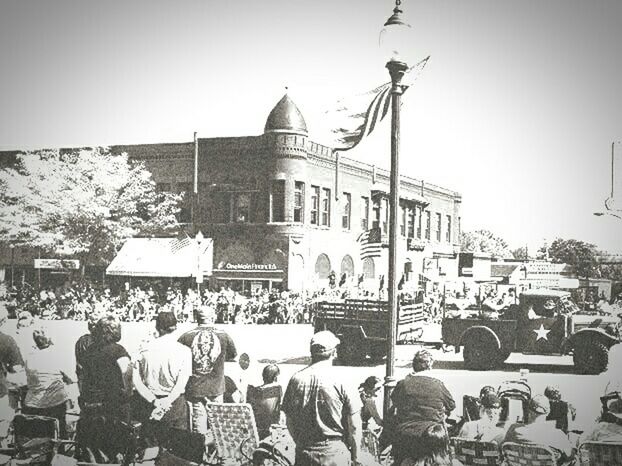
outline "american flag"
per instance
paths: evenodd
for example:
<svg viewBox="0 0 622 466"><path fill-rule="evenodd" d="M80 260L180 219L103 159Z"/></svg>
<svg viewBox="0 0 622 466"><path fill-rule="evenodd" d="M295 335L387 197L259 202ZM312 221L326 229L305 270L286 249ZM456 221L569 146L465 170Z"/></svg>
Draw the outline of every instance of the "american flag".
<svg viewBox="0 0 622 466"><path fill-rule="evenodd" d="M177 238L173 239L170 243L170 249L173 254L177 253L183 249L191 245L191 241L188 235L182 232Z"/></svg>
<svg viewBox="0 0 622 466"><path fill-rule="evenodd" d="M343 151L351 149L357 145L364 137L369 135L388 113L391 101L391 81L367 92L338 100L335 107L325 112L325 120L330 127L332 143L330 144L336 151ZM409 82L413 82L428 62L429 56L409 69L403 79L403 84L407 87Z"/></svg>
<svg viewBox="0 0 622 466"><path fill-rule="evenodd" d="M380 238L380 228L373 228L365 231L359 235L357 241L360 245L360 255L361 259L380 257L381 255L382 246Z"/></svg>

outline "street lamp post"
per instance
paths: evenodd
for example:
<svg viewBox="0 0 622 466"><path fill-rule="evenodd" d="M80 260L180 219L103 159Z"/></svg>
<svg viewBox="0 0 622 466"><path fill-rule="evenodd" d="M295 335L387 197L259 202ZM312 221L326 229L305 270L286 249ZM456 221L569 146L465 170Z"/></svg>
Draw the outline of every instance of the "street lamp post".
<svg viewBox="0 0 622 466"><path fill-rule="evenodd" d="M387 355L383 410L385 419L391 407L391 393L396 383L394 375L394 366L397 331L398 307L397 262L398 222L399 196L399 156L400 134L400 110L401 96L406 88L402 84L402 79L408 68L407 63L401 58L397 49L398 43L390 43L398 34L403 36L404 30L411 27L401 17L400 0L396 0L396 5L393 11L393 15L386 21L381 36L381 41L387 41L387 45L392 46L390 50L391 55L386 65L391 78L391 157L390 180L389 252L388 291L389 331L387 342Z"/></svg>
<svg viewBox="0 0 622 466"><path fill-rule="evenodd" d="M11 288L15 287L14 286L14 256L15 246L14 244L10 244L9 247L11 251Z"/></svg>

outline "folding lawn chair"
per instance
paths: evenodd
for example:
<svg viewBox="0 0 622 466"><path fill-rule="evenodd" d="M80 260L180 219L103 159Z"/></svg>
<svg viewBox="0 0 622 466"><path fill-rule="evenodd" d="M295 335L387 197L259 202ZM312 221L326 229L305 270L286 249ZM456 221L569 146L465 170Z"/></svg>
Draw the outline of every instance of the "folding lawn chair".
<svg viewBox="0 0 622 466"><path fill-rule="evenodd" d="M207 403L206 408L209 425L215 440L217 452L221 461L226 464L235 464L239 466L252 464L253 453L259 444L258 434L251 405L244 403Z"/></svg>
<svg viewBox="0 0 622 466"><path fill-rule="evenodd" d="M587 442L582 443L577 454L577 464L580 465L601 466L622 465L622 441L618 442L585 441Z"/></svg>
<svg viewBox="0 0 622 466"><path fill-rule="evenodd" d="M511 442L505 442L502 446L502 452L508 466L556 466L557 464L554 452L549 448L542 445L537 445L519 444Z"/></svg>
<svg viewBox="0 0 622 466"><path fill-rule="evenodd" d="M464 465L500 465L502 459L499 447L495 442L485 442L455 437L451 439L454 450L454 456Z"/></svg>

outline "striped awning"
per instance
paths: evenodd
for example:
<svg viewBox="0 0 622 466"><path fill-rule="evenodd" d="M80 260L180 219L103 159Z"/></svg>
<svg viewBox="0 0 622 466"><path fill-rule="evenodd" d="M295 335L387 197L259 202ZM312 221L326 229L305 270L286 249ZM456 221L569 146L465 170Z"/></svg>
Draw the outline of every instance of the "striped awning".
<svg viewBox="0 0 622 466"><path fill-rule="evenodd" d="M106 270L106 274L118 276L163 277L179 278L190 277L195 277L200 274L207 276L212 275L213 243L212 239L203 239L199 247L194 239L180 240L176 238L131 238L126 241L117 255Z"/></svg>

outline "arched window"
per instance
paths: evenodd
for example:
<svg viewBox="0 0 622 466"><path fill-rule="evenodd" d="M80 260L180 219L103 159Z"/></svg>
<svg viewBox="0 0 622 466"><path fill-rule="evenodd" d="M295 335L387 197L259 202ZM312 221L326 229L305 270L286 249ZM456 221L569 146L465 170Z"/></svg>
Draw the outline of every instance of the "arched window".
<svg viewBox="0 0 622 466"><path fill-rule="evenodd" d="M373 258L365 258L363 261L363 274L365 279L371 279L375 278L375 264Z"/></svg>
<svg viewBox="0 0 622 466"><path fill-rule="evenodd" d="M318 279L327 279L331 271L331 267L330 260L327 255L322 253L318 257L315 264L315 273Z"/></svg>
<svg viewBox="0 0 622 466"><path fill-rule="evenodd" d="M345 255L342 260L341 263L341 274L345 273L347 277L350 277L354 275L354 262L351 256L349 255Z"/></svg>

